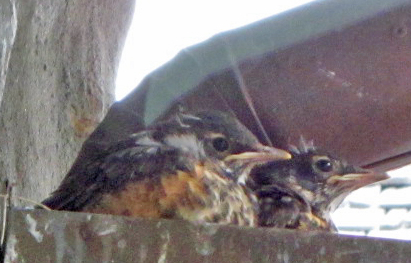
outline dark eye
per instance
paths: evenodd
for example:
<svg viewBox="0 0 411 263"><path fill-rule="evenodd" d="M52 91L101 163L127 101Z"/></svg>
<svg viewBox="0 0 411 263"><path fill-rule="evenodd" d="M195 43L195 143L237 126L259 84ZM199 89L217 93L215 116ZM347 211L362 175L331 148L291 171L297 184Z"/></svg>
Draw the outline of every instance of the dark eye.
<svg viewBox="0 0 411 263"><path fill-rule="evenodd" d="M333 165L330 160L326 159L321 159L317 161L316 160L315 166L321 171L325 172L329 172L333 170Z"/></svg>
<svg viewBox="0 0 411 263"><path fill-rule="evenodd" d="M212 144L215 150L220 151L218 152L223 152L229 149L229 143L227 139L223 137L217 137L212 140Z"/></svg>

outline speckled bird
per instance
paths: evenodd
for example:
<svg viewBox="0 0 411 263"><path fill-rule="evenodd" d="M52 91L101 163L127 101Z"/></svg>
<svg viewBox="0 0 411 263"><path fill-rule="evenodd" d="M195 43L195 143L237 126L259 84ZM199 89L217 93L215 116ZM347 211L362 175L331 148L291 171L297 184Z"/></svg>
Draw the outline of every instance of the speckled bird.
<svg viewBox="0 0 411 263"><path fill-rule="evenodd" d="M196 114L178 114L169 120L149 126L146 130L131 135L125 140L112 144L95 160L84 160L83 169L71 169L58 188L43 204L53 209L119 215L148 218L172 218L183 219L195 222L210 222L251 226L255 225L256 211L256 199L244 186L245 179L253 167L271 160L286 159L292 157L289 153L279 149L263 146L249 130L231 115L219 112L203 112Z"/></svg>
<svg viewBox="0 0 411 263"><path fill-rule="evenodd" d="M255 168L250 174L248 185L254 192L258 198L260 207L258 225L262 227L268 227L336 232L336 228L329 216L341 203L346 196L353 191L362 187L388 178L387 174L378 174L354 166L321 150L314 147L312 143L307 143L302 140L299 148L293 147L290 151L293 157L288 160L274 161Z"/></svg>

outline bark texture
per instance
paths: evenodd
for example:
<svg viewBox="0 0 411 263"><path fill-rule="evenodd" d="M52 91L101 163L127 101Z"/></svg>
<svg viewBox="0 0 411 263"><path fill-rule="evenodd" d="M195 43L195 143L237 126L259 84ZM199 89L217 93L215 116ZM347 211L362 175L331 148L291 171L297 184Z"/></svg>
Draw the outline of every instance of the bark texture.
<svg viewBox="0 0 411 263"><path fill-rule="evenodd" d="M73 162L83 142L105 115L114 98L115 78L121 53L133 12L134 0L129 0L0 0L0 78L0 98L2 97L0 111L0 178L9 180L14 185L13 194L39 201L55 189Z"/></svg>

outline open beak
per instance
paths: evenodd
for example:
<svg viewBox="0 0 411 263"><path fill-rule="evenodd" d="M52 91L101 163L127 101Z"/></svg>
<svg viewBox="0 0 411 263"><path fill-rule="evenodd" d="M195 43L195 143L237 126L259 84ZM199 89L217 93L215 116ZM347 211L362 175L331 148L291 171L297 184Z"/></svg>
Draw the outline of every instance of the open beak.
<svg viewBox="0 0 411 263"><path fill-rule="evenodd" d="M231 161L241 160L255 162L263 162L268 161L283 160L287 160L292 158L291 154L286 151L279 149L262 145L257 148L256 147L256 151L244 152L239 154L235 154L227 156L227 157L223 160L228 162Z"/></svg>
<svg viewBox="0 0 411 263"><path fill-rule="evenodd" d="M385 173L375 173L369 170L357 169L359 170L355 172L342 175L334 175L327 179L327 185L337 185L339 187L353 191L367 185L380 181L388 179L390 177Z"/></svg>

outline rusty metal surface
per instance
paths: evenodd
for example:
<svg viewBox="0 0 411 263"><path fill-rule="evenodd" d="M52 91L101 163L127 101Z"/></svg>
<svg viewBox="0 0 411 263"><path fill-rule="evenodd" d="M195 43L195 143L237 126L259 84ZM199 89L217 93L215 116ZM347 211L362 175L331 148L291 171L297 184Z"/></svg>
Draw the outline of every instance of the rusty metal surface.
<svg viewBox="0 0 411 263"><path fill-rule="evenodd" d="M318 145L356 165L366 166L379 170L388 170L411 162L411 94L410 90L411 56L411 0L374 1L329 0L315 2L306 6L233 31L218 35L199 45L184 50L172 61L148 76L138 88L123 100L114 105L102 123L86 142L75 164L75 169L82 170L82 160L97 157L100 150L110 143L142 128L157 118L169 114L177 108L177 104L182 104L186 110L217 109L234 112L263 142L268 143L264 131L275 146L287 148L289 144L296 144L301 135ZM255 111L250 106L250 101Z"/></svg>
<svg viewBox="0 0 411 263"><path fill-rule="evenodd" d="M280 262L376 262L409 262L411 255L411 243L398 241L342 236L326 233L283 231L264 229L241 228L217 225L196 225L183 221L161 220L132 220L122 217L65 212L31 211L14 211L12 213L7 249L6 262L125 262Z"/></svg>
<svg viewBox="0 0 411 263"><path fill-rule="evenodd" d="M241 120L263 139L240 91L242 85L246 88L264 128L274 145L285 148L290 144L297 144L301 135L308 139L313 139L315 144L338 154L356 165L369 165L382 169L410 162L411 138L411 81L411 35L407 31L411 26L411 7L405 7L384 14L337 32L333 32L288 48L243 61L238 64L238 68L231 68L217 73L203 81L192 91L177 101L189 109L208 109L212 104L214 108L231 108ZM399 163L393 163L399 158L404 159Z"/></svg>

